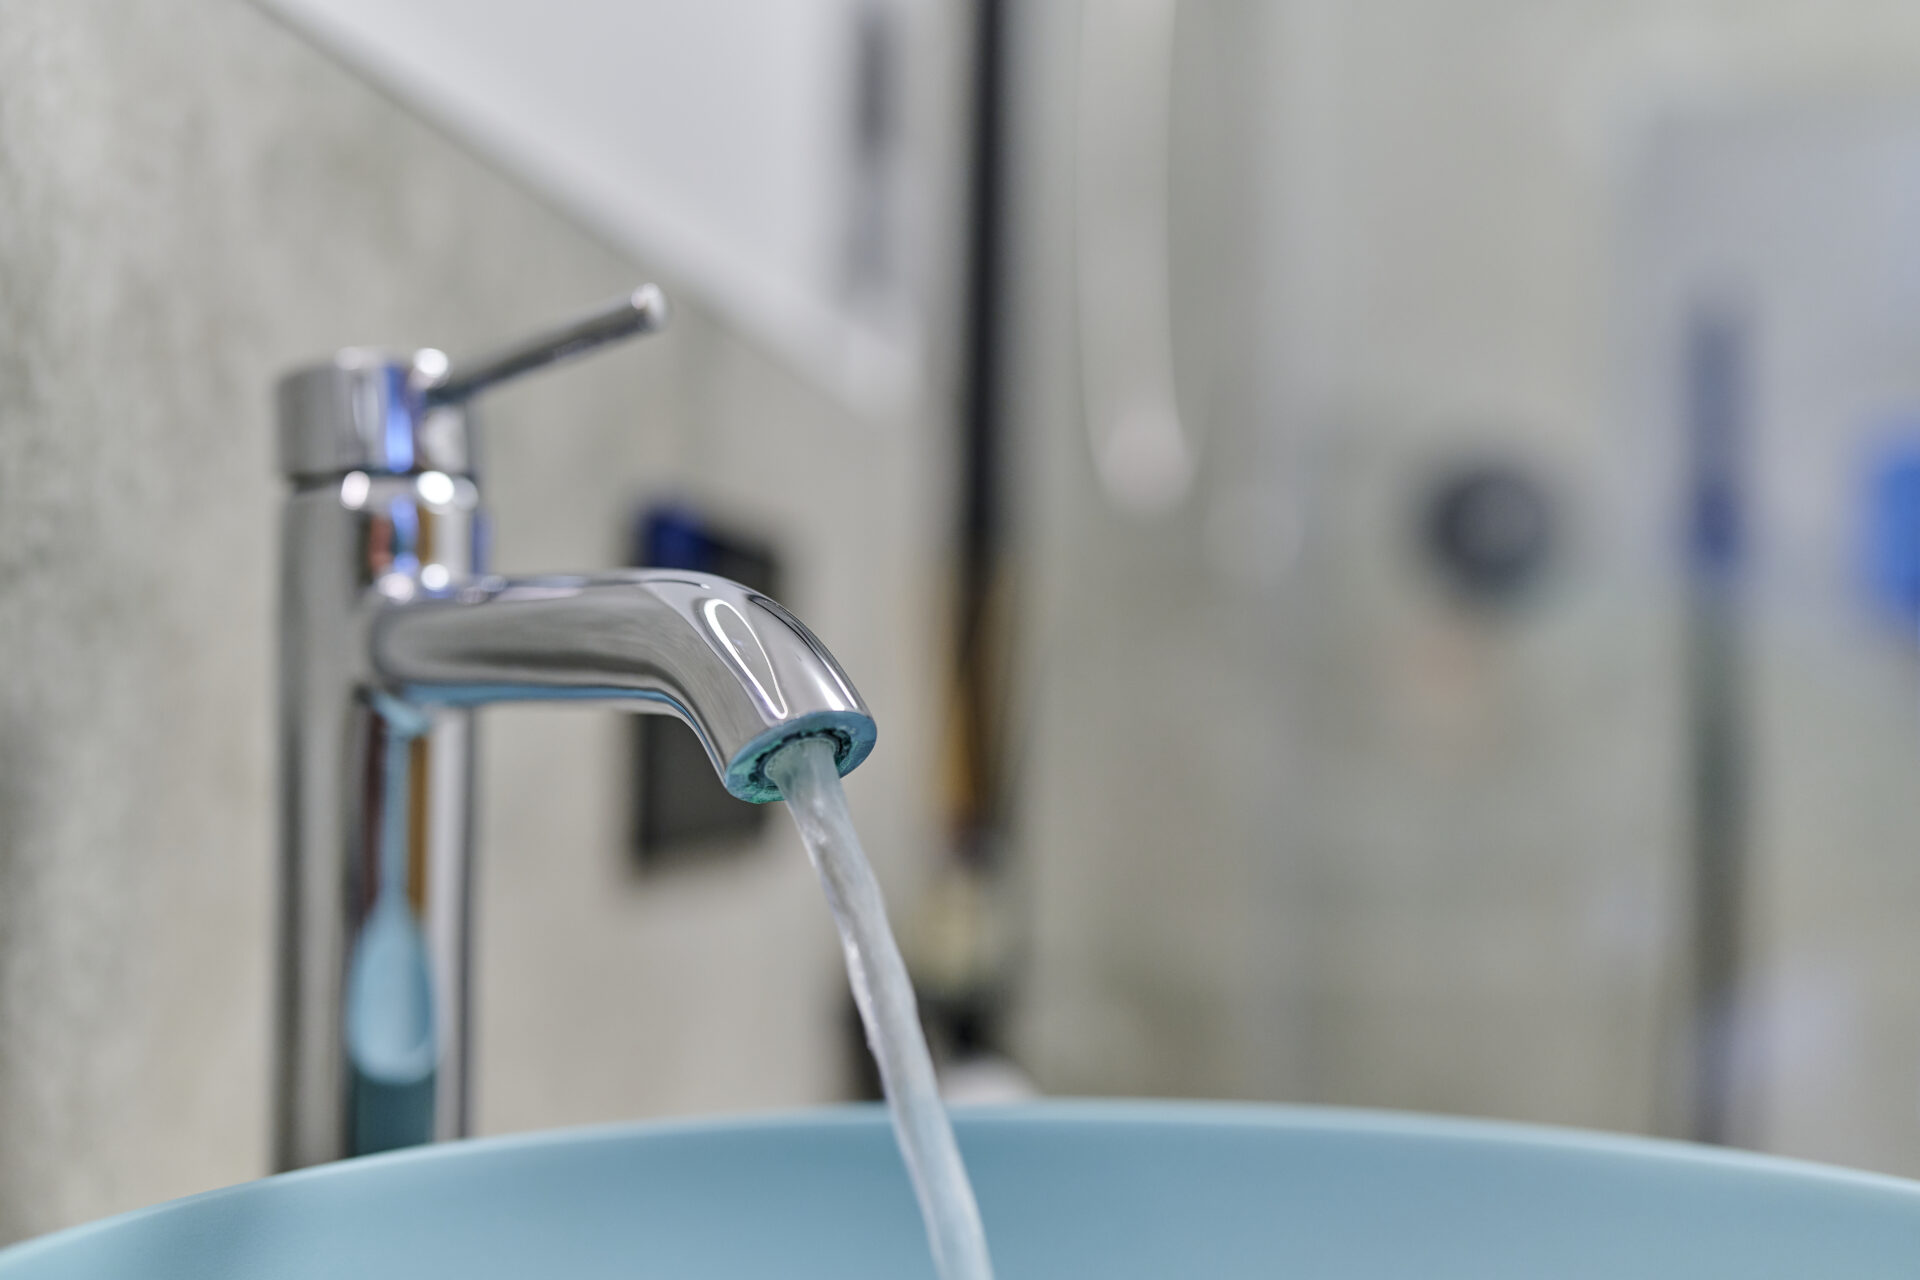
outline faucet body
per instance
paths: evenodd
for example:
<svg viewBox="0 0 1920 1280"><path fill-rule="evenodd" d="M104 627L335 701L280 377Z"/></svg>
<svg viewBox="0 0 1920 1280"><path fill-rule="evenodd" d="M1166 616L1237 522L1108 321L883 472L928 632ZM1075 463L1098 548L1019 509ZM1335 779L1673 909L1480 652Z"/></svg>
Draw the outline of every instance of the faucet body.
<svg viewBox="0 0 1920 1280"><path fill-rule="evenodd" d="M838 663L801 623L772 601L724 578L666 569L508 580L489 575L469 396L500 378L659 322L659 295L644 289L608 313L459 373L435 350L402 357L358 349L285 377L279 390L280 464L290 484L282 525L279 718L281 867L275 1070L274 1165L283 1170L396 1145L461 1136L469 1127L474 710L509 700L585 700L674 715L692 726L731 793L756 803L779 797L762 766L776 747L799 736L829 736L844 774L872 749L874 722Z"/></svg>

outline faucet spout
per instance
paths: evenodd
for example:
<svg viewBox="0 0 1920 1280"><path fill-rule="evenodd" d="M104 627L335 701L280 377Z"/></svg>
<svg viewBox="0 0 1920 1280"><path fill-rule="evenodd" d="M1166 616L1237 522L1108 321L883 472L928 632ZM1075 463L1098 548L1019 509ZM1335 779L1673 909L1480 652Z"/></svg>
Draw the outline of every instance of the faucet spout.
<svg viewBox="0 0 1920 1280"><path fill-rule="evenodd" d="M780 798L779 788L765 775L765 760L781 746L799 737L820 736L834 741L837 767L843 775L864 760L875 742L875 722L845 673L824 645L796 618L771 599L725 578L672 570L643 570L589 575L483 579L447 594L382 605L372 621L371 654L374 677L404 701L461 708L517 700L589 700L675 715L695 730L728 791L757 804Z"/></svg>

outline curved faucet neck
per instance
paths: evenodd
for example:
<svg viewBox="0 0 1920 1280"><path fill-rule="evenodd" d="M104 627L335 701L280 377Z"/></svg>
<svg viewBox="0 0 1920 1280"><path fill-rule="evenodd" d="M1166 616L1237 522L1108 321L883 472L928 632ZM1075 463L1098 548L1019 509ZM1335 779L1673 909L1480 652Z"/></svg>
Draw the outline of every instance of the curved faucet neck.
<svg viewBox="0 0 1920 1280"><path fill-rule="evenodd" d="M800 736L834 737L841 773L859 765L874 743L874 721L838 662L806 627L774 601L731 580L685 571L655 569L587 575L484 579L447 593L379 607L370 630L372 676L405 701L452 708L528 700L593 700L673 714L694 728L730 793L758 803L778 798L779 790L764 774L764 758L780 744Z"/></svg>

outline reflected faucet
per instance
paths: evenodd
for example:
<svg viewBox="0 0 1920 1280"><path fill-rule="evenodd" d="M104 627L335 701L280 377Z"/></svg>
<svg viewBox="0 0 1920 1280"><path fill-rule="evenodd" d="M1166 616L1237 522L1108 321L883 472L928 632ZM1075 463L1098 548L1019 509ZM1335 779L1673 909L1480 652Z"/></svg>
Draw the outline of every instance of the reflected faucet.
<svg viewBox="0 0 1920 1280"><path fill-rule="evenodd" d="M357 348L283 378L278 389L279 463L291 486L284 509L280 612L281 867L275 1077L275 1166L283 1170L399 1145L462 1136L468 1129L473 710L492 702L580 699L679 717L695 731L730 793L753 803L779 798L763 765L778 746L804 735L830 738L843 775L862 762L874 743L874 721L836 660L806 627L772 600L726 579L669 569L507 579L488 575L471 400L504 380L664 323L665 298L649 285L585 319L468 365L430 349L403 356Z"/></svg>

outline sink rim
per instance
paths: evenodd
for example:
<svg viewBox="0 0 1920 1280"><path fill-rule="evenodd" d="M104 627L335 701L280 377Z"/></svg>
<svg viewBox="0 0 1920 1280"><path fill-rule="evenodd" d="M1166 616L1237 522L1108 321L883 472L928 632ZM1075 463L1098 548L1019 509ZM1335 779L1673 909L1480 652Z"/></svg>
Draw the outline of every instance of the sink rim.
<svg viewBox="0 0 1920 1280"><path fill-rule="evenodd" d="M1632 1159L1653 1165L1717 1169L1905 1198L1920 1212L1920 1180L1799 1158L1642 1135L1518 1121L1374 1108L1215 1100L1082 1097L990 1104L962 1104L950 1108L963 1147L972 1133L1035 1124L1098 1127L1257 1129L1302 1134L1350 1134L1412 1141L1469 1142L1489 1147ZM70 1246L87 1236L225 1199L261 1195L322 1180L361 1177L372 1171L411 1164L483 1160L494 1155L633 1142L676 1135L884 1128L890 1123L883 1103L844 1103L805 1108L618 1121L448 1141L336 1161L211 1189L67 1227L0 1247L0 1280L15 1266Z"/></svg>

